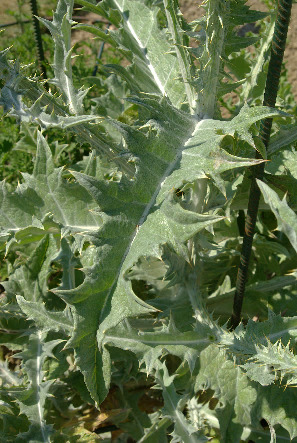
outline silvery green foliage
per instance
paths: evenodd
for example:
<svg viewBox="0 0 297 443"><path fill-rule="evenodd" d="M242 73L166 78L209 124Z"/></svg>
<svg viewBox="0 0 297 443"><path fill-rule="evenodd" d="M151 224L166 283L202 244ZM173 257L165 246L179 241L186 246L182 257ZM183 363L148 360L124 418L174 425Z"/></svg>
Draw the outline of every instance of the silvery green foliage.
<svg viewBox="0 0 297 443"><path fill-rule="evenodd" d="M125 393L123 401L129 421L118 424L126 434L140 442L167 441L200 442L209 440L211 428L223 443L244 440L269 441L276 432L280 439L297 437L295 406L296 360L294 349L296 341L297 319L294 315L296 288L296 212L288 203L281 188L275 189L263 182L259 183L264 199L260 206L275 213L279 231L289 240L285 243L264 240L267 230L259 220L259 235L255 240L255 255L270 278L260 275L255 261L251 271L254 277L247 289L247 302L243 314L246 321L233 332L228 331L224 323L230 315L234 290L234 270L241 240L236 225L236 210L244 208L248 168L258 163L252 156L256 148L266 155L253 133L257 122L266 117L287 115L274 109L250 106L255 96L254 76L259 76L266 60L273 25L268 26L262 51L247 80L239 76L234 80L226 72L238 51L255 42L255 37L239 38L235 32L238 26L262 19L267 15L249 9L243 1L207 0L205 17L188 25L182 16L176 0L155 1L129 0L77 1L86 9L106 18L114 27L107 35L97 26L75 25L72 20L73 0L60 0L52 22L42 19L43 24L48 27L55 44L53 84L60 96L46 92L40 82L25 77L18 65L7 60L7 50L0 54L1 100L5 110L25 124L38 124L36 156L32 175L24 174L23 182L13 191L1 182L1 247L8 254L17 252L21 258L11 269L3 306L3 344L19 352L22 363L20 375L1 365L3 376L3 439L14 441L69 441L69 429L59 433L50 420L58 402L52 399L53 394L68 410L75 410L69 390L73 389L83 402L99 406L108 394L111 383L125 390L125 383L133 377L143 381L147 376L161 393L163 408L148 416L137 410L138 394ZM87 30L123 53L130 65L110 65L109 93L95 100L92 113L88 115L83 107L87 89L74 87L72 75L71 27ZM65 177L64 168L56 168L45 130L54 127L73 132L79 143L88 143L93 151ZM232 119L222 120L217 100L242 84L242 93L249 104L243 104ZM267 175L281 178L288 169L287 182L294 190L296 153L290 149L291 160L286 163L286 171L270 171ZM296 140L295 128L286 128L286 141L276 137L271 153ZM286 317L267 312L267 304L279 313L281 297L288 299ZM130 107L138 111L132 124L124 123L120 115ZM60 270L59 287L49 287L54 265ZM126 103L117 101L119 112L114 108L116 92L126 96ZM12 429L10 417L20 412L20 416ZM145 291L136 289L144 280L149 288ZM270 276L274 265L285 270ZM194 49L189 46L190 37L200 44ZM247 317L257 315L266 321L256 322ZM167 22L167 29L161 26L162 19ZM207 402L202 399L203 391L207 393ZM264 418L267 430L259 424Z"/></svg>

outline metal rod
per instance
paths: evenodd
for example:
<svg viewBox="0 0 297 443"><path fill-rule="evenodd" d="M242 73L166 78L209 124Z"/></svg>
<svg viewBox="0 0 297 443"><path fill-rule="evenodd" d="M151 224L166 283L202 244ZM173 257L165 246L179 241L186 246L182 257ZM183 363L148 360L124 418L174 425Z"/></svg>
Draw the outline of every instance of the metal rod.
<svg viewBox="0 0 297 443"><path fill-rule="evenodd" d="M233 313L228 325L230 329L235 329L240 322L243 301L248 272L249 262L251 254L253 239L257 217L261 192L255 179L263 179L265 164L264 162L252 168L252 175L248 207L241 255L236 284L236 291L234 296ZM266 82L263 104L264 106L275 107L276 98L280 79L281 69L286 42L289 23L291 14L292 0L279 0L276 20L271 50L271 54ZM259 135L266 148L268 147L272 123L272 118L267 118L261 121ZM256 158L262 158L262 156L256 150Z"/></svg>
<svg viewBox="0 0 297 443"><path fill-rule="evenodd" d="M45 80L47 77L46 70L44 53L42 40L40 26L38 18L37 20L38 13L37 4L36 0L30 0L30 3L32 16L34 31L35 40L37 49L38 61L39 68L42 75Z"/></svg>

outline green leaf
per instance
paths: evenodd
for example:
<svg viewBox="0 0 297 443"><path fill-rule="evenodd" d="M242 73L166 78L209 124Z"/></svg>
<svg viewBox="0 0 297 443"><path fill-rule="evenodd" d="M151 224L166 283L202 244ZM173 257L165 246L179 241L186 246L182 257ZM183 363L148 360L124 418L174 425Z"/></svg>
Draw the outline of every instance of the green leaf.
<svg viewBox="0 0 297 443"><path fill-rule="evenodd" d="M205 3L206 15L198 23L194 22L194 29L193 36L197 38L198 42L205 41L202 49L202 53L199 57L199 75L197 80L194 80L198 94L197 113L199 117L206 118L212 118L219 113L217 102L219 97L225 92L222 86L226 87L226 80L233 83L233 79L226 75L225 65L232 65L227 57L231 54L239 51L255 41L243 38L239 39L235 34L236 26L262 19L267 14L257 11L253 11L246 5L244 0L225 2L221 2L214 0L209 0ZM196 30L197 26L203 29Z"/></svg>
<svg viewBox="0 0 297 443"><path fill-rule="evenodd" d="M55 380L43 380L44 375L42 369L45 358L52 357L52 350L61 340L59 339L50 341L46 341L46 335L38 331L35 333L31 333L29 337L27 349L15 355L23 359L22 367L28 377L29 385L27 389L15 394L17 402L20 408L20 412L26 415L30 421L30 427L28 433L24 433L22 437L30 437L31 441L50 442L50 436L53 431L52 426L45 424L45 401L49 394L50 387Z"/></svg>
<svg viewBox="0 0 297 443"><path fill-rule="evenodd" d="M179 108L185 100L186 92L190 87L179 79L180 74L178 60L172 52L173 47L169 42L167 37L165 31L159 28L157 20L158 8L148 8L142 1L136 0L106 0L100 3L100 6L95 6L90 0L79 0L78 3L90 10L106 17L115 25L121 29L117 32L111 30L106 38L102 36L105 40L113 39L116 43L118 47L122 49L129 60L133 62L132 66L124 69L119 66L112 65L112 69L121 74L126 78L132 91L137 92L158 93L162 96L168 97L175 107ZM98 32L93 27L88 30L98 36Z"/></svg>
<svg viewBox="0 0 297 443"><path fill-rule="evenodd" d="M27 124L23 124L22 127L22 132L24 135L16 144L12 150L16 150L26 152L30 152L33 154L37 153L36 152L36 146L37 132L37 128L33 128L31 127Z"/></svg>
<svg viewBox="0 0 297 443"><path fill-rule="evenodd" d="M243 87L242 94L244 101L248 101L254 97L259 96L259 92L257 89L262 85L261 95L264 94L265 81L261 81L261 77L265 76L264 66L266 61L268 60L270 48L274 30L274 20L271 20L270 24L266 24L266 28L261 39L261 44L260 49L255 62L247 77L247 81L245 83Z"/></svg>
<svg viewBox="0 0 297 443"><path fill-rule="evenodd" d="M259 382L262 386L271 385L278 377L287 386L292 385L296 386L297 378L297 358L294 354L289 345L283 346L280 340L272 345L269 341L267 346L255 346L256 352L254 356L249 360L254 363L247 363L242 366L247 372L247 374L251 379Z"/></svg>
<svg viewBox="0 0 297 443"><path fill-rule="evenodd" d="M186 398L177 394L174 384L174 376L169 376L168 371L165 364L162 364L156 374L156 378L161 387L163 392L164 404L163 413L165 417L169 417L174 423L174 430L171 434L173 438L172 441L175 442L182 441L186 443L200 443L207 441L208 439L204 437L201 433L196 431L187 420L183 414L182 411Z"/></svg>
<svg viewBox="0 0 297 443"><path fill-rule="evenodd" d="M269 155L271 155L275 153L284 147L293 144L297 139L297 128L294 126L287 129L282 129L274 135L271 139L269 144L268 151Z"/></svg>
<svg viewBox="0 0 297 443"><path fill-rule="evenodd" d="M276 218L278 223L278 229L285 234L288 238L295 251L297 251L297 217L295 213L288 205L286 201L286 196L281 201L280 199L275 191L274 191L267 185L263 182L257 179L257 182L265 201L270 207Z"/></svg>
<svg viewBox="0 0 297 443"><path fill-rule="evenodd" d="M17 386L21 384L22 383L22 379L20 377L16 372L9 369L8 363L9 362L5 361L4 362L0 361L0 365L1 383L2 387L6 385L11 386Z"/></svg>
<svg viewBox="0 0 297 443"><path fill-rule="evenodd" d="M251 409L257 398L257 392L255 388L249 380L241 368L237 367L224 351L213 345L201 352L200 359L200 370L195 382L195 391L209 389L214 391L213 396L219 399L220 402L218 418L220 422L221 442L234 442L239 441L242 431L242 427L251 424L252 420Z"/></svg>
<svg viewBox="0 0 297 443"><path fill-rule="evenodd" d="M71 38L71 24L74 23L71 18L72 16L74 0L64 0L58 2L56 11L55 11L52 22L42 18L38 18L49 30L55 43L54 61L53 66L54 68L55 78L50 81L59 87L63 94L63 99L67 104L71 114L77 115L82 114L82 103L87 91L82 90L78 91L75 90L72 79L72 68L71 61L72 57Z"/></svg>
<svg viewBox="0 0 297 443"><path fill-rule="evenodd" d="M291 339L291 341L295 342L297 335L297 317L282 317L279 315L275 315L270 310L268 320L261 322L256 322L249 320L245 329L241 325L237 327L235 337L227 344L233 351L252 356L257 352L255 346L261 346L262 345L270 347L270 343L277 343L281 338L283 345L287 345ZM227 336L227 340L231 338Z"/></svg>
<svg viewBox="0 0 297 443"><path fill-rule="evenodd" d="M85 270L86 278L82 285L70 291L59 290L55 292L74 307L75 313L75 332L68 345L76 349L78 361L87 368L86 362L92 367L98 359L95 335L99 323L98 342L102 340L106 331L126 318L149 312L152 308L136 298L132 291L130 282L125 280L125 275L141 256L154 256L160 258L163 245L167 243L177 250L180 255L187 256L184 242L205 227L223 218L214 214L199 214L183 209L174 199L169 189L179 187L184 181L191 181L208 174L212 176L215 169L221 172L240 166L254 164L255 160L241 159L227 154L218 147L222 136L216 134L217 127L222 127L220 122L204 120L196 124L196 129L193 134L193 121L173 108L165 100L161 105L152 97L144 97L140 102L153 114L154 120L150 119L150 126L137 129L118 123L116 124L136 158L137 166L137 175L135 181L129 181L123 176L121 182L108 182L83 174L72 172L78 181L94 198L102 211L103 224L98 234L94 233L94 239L97 249L98 262L89 270ZM200 163L199 169L193 168L193 157L189 160L188 154L191 149ZM264 114L272 115L270 110L263 109L263 113L252 113L251 122L255 121ZM176 127L180 128L173 142L170 136L171 132ZM93 348L94 358L90 364L91 352L86 360L86 350ZM164 119L165 114L170 115L172 126L167 124ZM89 386L90 390L95 397L99 387ZM250 119L241 125L244 130L250 125ZM202 158L205 163L201 172L201 165ZM223 128L233 128L231 123ZM121 237L117 234L120 229ZM85 312L89 313L85 319Z"/></svg>
<svg viewBox="0 0 297 443"><path fill-rule="evenodd" d="M176 1L170 0L165 0L164 3L168 25L168 29L171 34L175 50L179 65L180 72L182 76L190 109L194 113L196 109L196 103L195 90L191 82L194 71L192 67L192 61L188 49L186 46L188 42L184 35L186 35L184 27L184 23L181 18L181 14Z"/></svg>
<svg viewBox="0 0 297 443"><path fill-rule="evenodd" d="M185 332L180 332L171 322L170 325L159 331L137 333L119 327L109 331L105 335L103 344L107 344L131 351L137 355L139 361L144 362L146 366L146 370L148 374L158 368L159 362L158 358L168 353L179 357L182 361L186 360L192 372L194 368L196 360L199 355L200 351L212 343L215 339L211 328L201 328L201 330Z"/></svg>
<svg viewBox="0 0 297 443"><path fill-rule="evenodd" d="M168 440L166 431L169 426L170 426L171 422L168 418L163 418L159 420L158 421L159 415L158 413L157 415L157 420L156 422L152 424L151 428L145 430L145 434L139 441L139 443L153 443L157 441L161 443L167 443Z"/></svg>
<svg viewBox="0 0 297 443"><path fill-rule="evenodd" d="M50 264L56 252L56 245L54 240L47 234L44 238L42 238L35 248L25 264L17 268L10 278L9 282L5 283L4 282L6 291L13 295L20 295L30 302L40 303L45 298L47 291L47 280L50 273Z"/></svg>
<svg viewBox="0 0 297 443"><path fill-rule="evenodd" d="M169 191L172 187L176 188L186 181L192 181L200 177L213 176L215 170L221 172L240 166L255 164L255 160L244 159L232 156L219 148L222 136L216 134L221 127L229 133L233 130L232 121L223 126L220 121L204 120L197 123L193 134L194 120L174 109L165 101L161 104L153 97L143 97L140 102L152 115L149 126L143 126L139 129L116 123L135 158L137 166L137 175L135 181L130 181L123 176L121 182L112 182L73 172L80 184L65 184L61 178L61 170L54 169L50 153L44 139L39 135L38 154L33 176L25 176L27 184L35 188L38 180L38 195L46 202L47 210L52 209L55 218L66 232L86 233L96 246L98 261L89 269L84 270L86 277L82 285L74 289L56 291L72 308L74 315L74 333L68 345L74 347L78 364L84 373L90 390L98 403L103 399L97 395L102 389L105 396L109 381L108 356L104 349L103 362L96 344L96 332L100 324L98 343L104 338L104 332L126 318L149 312L152 308L136 298L125 276L129 269L137 262L141 255L160 257L164 243L172 245L183 256L187 255L184 242L205 227L223 218L214 214L197 214L182 208ZM83 201L90 203L91 209L97 206L82 191L83 187L91 194L103 212L98 216L85 210L79 211ZM263 109L256 113L252 110L250 118L241 123L243 133L256 120L275 111ZM193 157L188 161L190 149L200 163L198 170L193 169ZM176 126L180 129L172 144L171 134ZM170 126L166 122L165 115L170 118ZM117 234L120 228L122 235L119 239ZM249 112L245 108L244 113L248 118ZM202 172L201 167L202 158L204 163Z"/></svg>
<svg viewBox="0 0 297 443"><path fill-rule="evenodd" d="M36 225L35 219L42 221L51 213L53 220L58 223L64 232L91 232L98 229L100 225L100 217L90 211L95 205L88 205L91 201L89 195L82 187L75 183L68 183L63 178L63 168L55 169L54 166L50 149L44 137L39 133L38 137L37 152L33 175L24 174L25 183L18 186L16 190L12 193L8 193L4 182L2 182L2 193L0 194L1 222L2 236L7 236L29 226ZM39 221L38 228L42 229L43 225ZM40 234L40 229L36 233Z"/></svg>
<svg viewBox="0 0 297 443"><path fill-rule="evenodd" d="M289 434L290 439L294 439L297 435L297 423L295 410L297 397L296 393L296 389L290 388L281 391L281 396L280 393L279 386L274 385L260 388L258 390L257 400L260 407L260 415L273 427L280 424ZM288 437L286 434L286 438L288 441ZM282 441L281 437L279 440Z"/></svg>
<svg viewBox="0 0 297 443"><path fill-rule="evenodd" d="M70 334L73 328L73 324L71 318L67 316L68 312L66 311L55 312L47 310L44 305L39 302L31 302L27 301L20 295L16 297L19 305L22 311L26 314L28 319L34 320L36 326L45 331L53 330L54 331L61 331Z"/></svg>

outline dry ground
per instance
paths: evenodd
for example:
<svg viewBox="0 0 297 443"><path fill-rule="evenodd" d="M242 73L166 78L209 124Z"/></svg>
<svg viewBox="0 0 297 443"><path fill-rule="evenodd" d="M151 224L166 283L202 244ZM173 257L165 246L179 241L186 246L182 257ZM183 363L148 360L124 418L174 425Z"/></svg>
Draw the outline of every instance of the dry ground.
<svg viewBox="0 0 297 443"><path fill-rule="evenodd" d="M5 11L9 9L17 10L17 1L5 0L1 0L0 7L0 24L8 23L12 21L13 21L10 15L8 15Z"/></svg>

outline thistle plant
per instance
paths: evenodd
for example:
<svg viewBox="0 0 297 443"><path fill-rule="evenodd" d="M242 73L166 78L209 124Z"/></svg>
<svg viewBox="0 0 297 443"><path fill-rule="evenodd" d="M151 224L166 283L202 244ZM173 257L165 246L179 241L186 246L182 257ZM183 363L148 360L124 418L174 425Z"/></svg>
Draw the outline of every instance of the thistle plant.
<svg viewBox="0 0 297 443"><path fill-rule="evenodd" d="M297 268L296 165L294 111L287 106L285 111L262 103L275 16L250 9L244 0L207 0L203 17L188 24L180 12L177 0L129 0L77 1L84 9L105 18L111 25L107 33L98 26L73 23L73 0L59 0L52 21L38 19L49 29L55 45L53 64L54 78L47 80L48 92L42 79L27 78L20 62L9 60L9 50L0 52L1 102L5 111L30 132L36 151L32 175L24 172L22 181L14 190L1 182L1 229L0 246L5 255L9 276L1 302L1 343L14 353L14 367L1 363L2 440L8 441L83 441L200 442L279 441L297 438L295 341L297 333L296 298ZM248 276L239 322L229 327L243 237L237 225L238 213L247 210L251 174L266 163L265 174L256 181L261 194ZM82 79L79 90L72 72L74 54L71 44L71 29L88 31L123 55L124 64L100 66L101 77ZM90 153L68 169L55 166L55 148L48 140L57 130L75 135L77 146L89 146ZM270 144L267 153L259 136L259 122L274 117ZM237 36L238 27L257 21L263 31L259 36ZM227 103L226 95L234 90L239 101L228 108L234 113L223 119L221 105ZM98 97L92 96L92 82L108 92ZM245 48L256 44L256 52L248 54ZM85 106L89 96L93 106Z"/></svg>

